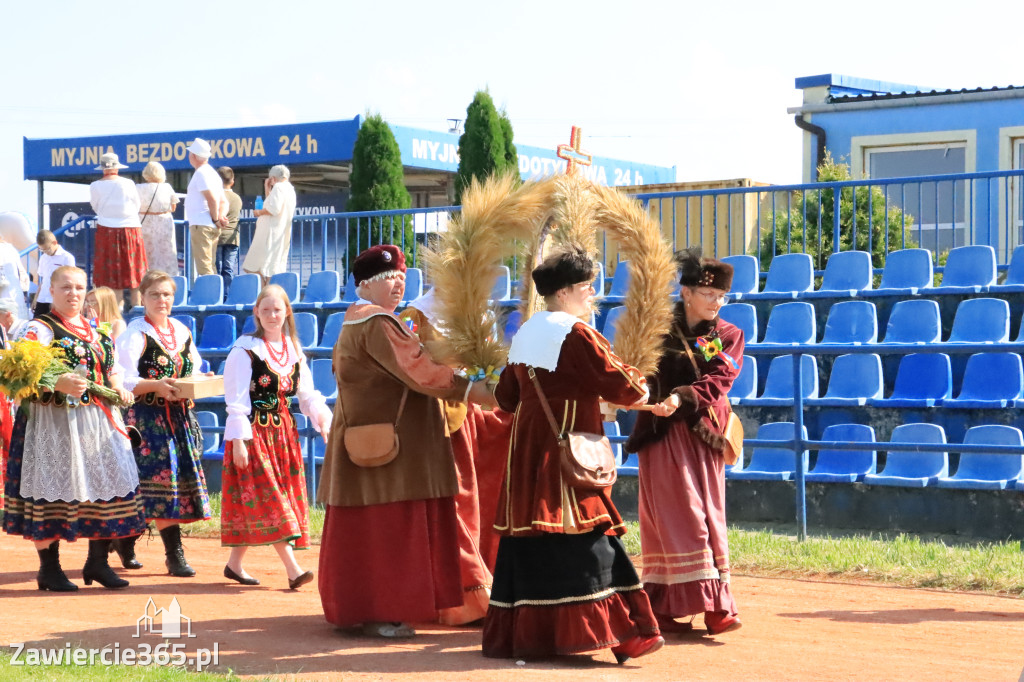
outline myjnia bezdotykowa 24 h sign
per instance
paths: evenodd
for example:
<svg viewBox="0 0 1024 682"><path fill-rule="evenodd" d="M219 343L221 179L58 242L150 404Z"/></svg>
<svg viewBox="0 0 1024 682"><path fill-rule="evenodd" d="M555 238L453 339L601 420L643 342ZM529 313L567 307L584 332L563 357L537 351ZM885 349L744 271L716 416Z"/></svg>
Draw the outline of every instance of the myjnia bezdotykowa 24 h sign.
<svg viewBox="0 0 1024 682"><path fill-rule="evenodd" d="M24 139L25 180L52 180L93 174L102 154L113 151L131 171L140 171L149 161L158 161L168 170L191 170L186 149L194 138L200 137L210 142L212 149L211 162L214 166L261 167L282 164L292 167L306 164L350 162L361 118L348 120L255 127L54 139ZM458 170L458 134L392 126L405 166L451 172ZM579 169L586 177L605 185L635 185L671 182L675 180L675 169L594 156L592 165ZM556 150L517 144L520 174L525 179L564 171L565 162L557 157Z"/></svg>

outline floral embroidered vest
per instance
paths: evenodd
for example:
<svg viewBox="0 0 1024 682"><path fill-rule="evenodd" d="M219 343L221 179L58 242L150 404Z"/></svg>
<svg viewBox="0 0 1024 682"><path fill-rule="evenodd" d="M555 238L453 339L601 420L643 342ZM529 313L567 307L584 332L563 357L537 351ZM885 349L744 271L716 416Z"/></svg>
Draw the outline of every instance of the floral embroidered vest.
<svg viewBox="0 0 1024 682"><path fill-rule="evenodd" d="M291 400L296 394L299 379L300 363L294 363L290 372L285 375L280 375L270 367L268 363L251 350L246 350L250 357L252 367L250 389L250 421L265 426L272 422L275 426L280 426L280 413L289 411Z"/></svg>
<svg viewBox="0 0 1024 682"><path fill-rule="evenodd" d="M35 319L46 326L52 331L54 338L51 345L61 348L64 353L64 360L70 371L79 366L85 366L88 372L87 378L100 385L110 387L109 374L113 368L114 354L113 342L108 335L97 329L93 329L95 341L91 344L83 340L70 331L54 315L42 314ZM74 407L68 403L66 394L58 391L48 391L42 390L34 402L41 404ZM91 404L94 398L87 392L81 396L80 404L86 405Z"/></svg>
<svg viewBox="0 0 1024 682"><path fill-rule="evenodd" d="M140 378L150 380L159 380L167 378L177 378L189 376L193 370L193 364L191 353L192 337L188 336L180 349L175 354L169 354L150 334L144 334L146 345L138 362L138 370ZM147 404L154 404L163 405L165 401L154 392L145 394L142 400Z"/></svg>

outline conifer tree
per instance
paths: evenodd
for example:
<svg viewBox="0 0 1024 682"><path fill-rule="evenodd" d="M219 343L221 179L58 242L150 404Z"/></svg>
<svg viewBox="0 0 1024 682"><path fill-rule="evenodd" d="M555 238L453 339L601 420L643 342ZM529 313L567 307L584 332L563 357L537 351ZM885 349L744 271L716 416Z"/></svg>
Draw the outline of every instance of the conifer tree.
<svg viewBox="0 0 1024 682"><path fill-rule="evenodd" d="M474 177L481 181L494 173L509 170L518 173L518 161L514 144L512 142L512 127L506 116L499 114L488 91L477 91L467 110L465 130L459 141L459 151L460 161L455 183L455 202L460 205L463 193L469 187Z"/></svg>

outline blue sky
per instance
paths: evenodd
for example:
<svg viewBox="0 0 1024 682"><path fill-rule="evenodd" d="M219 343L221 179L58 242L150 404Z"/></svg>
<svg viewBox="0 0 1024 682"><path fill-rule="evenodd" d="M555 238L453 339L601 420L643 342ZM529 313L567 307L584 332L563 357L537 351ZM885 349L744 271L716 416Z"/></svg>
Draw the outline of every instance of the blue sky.
<svg viewBox="0 0 1024 682"><path fill-rule="evenodd" d="M741 178L780 183L800 181L800 134L786 108L801 103L794 78L828 72L942 88L1024 85L1024 60L1019 49L1024 3L906 3L869 0L856 3L749 2L707 3L695 8L690 2L559 2L359 2L276 2L72 2L60 0L17 4L5 9L4 64L0 74L0 210L24 211L35 221L36 185L22 180L22 137L60 137L344 119L373 110L396 124L444 131L448 117L462 118L475 90L486 87L511 118L518 143L548 147L567 141L571 124L583 127L585 148L597 155L677 167L678 180ZM86 200L86 189L48 182L47 201Z"/></svg>

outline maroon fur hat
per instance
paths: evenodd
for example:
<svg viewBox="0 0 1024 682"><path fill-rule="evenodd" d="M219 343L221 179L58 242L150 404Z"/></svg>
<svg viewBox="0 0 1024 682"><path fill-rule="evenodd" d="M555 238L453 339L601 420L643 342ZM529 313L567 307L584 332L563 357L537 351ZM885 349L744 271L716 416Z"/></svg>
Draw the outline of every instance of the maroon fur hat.
<svg viewBox="0 0 1024 682"><path fill-rule="evenodd" d="M395 245L378 245L365 250L351 263L351 271L357 286L366 281L381 278L392 272L398 272L405 273L407 269L403 252Z"/></svg>
<svg viewBox="0 0 1024 682"><path fill-rule="evenodd" d="M680 267L680 282L681 286L698 287L709 287L729 292L731 288L733 277L733 266L715 259L702 257L700 247L694 247L677 253L677 261Z"/></svg>

